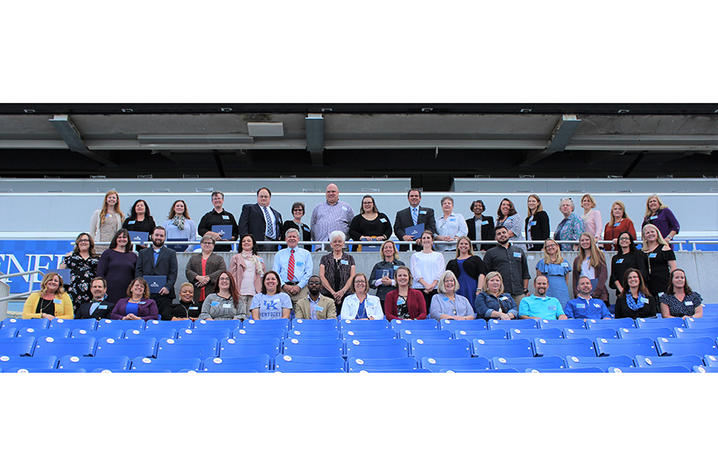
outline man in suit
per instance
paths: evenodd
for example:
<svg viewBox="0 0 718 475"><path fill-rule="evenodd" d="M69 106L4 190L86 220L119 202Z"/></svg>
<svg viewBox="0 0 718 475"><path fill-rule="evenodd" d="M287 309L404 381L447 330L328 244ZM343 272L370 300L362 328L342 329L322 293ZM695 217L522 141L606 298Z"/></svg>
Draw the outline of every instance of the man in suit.
<svg viewBox="0 0 718 475"><path fill-rule="evenodd" d="M404 229L423 223L426 230L436 234L436 224L433 209L420 206L421 196L421 190L416 188L411 188L408 193L409 207L401 210L397 212L394 223L394 233L399 240L410 242L415 240L413 237L406 234ZM415 249L419 249L415 243Z"/></svg>
<svg viewBox="0 0 718 475"><path fill-rule="evenodd" d="M168 319L169 314L168 311L172 301L175 297L174 288L177 276L178 268L176 253L174 250L168 248L164 245L166 236L166 232L163 227L159 226L154 228L151 237L153 246L140 250L136 263L135 277L152 276L166 276L166 283L162 288L158 289L150 288L150 296L157 304L160 313L163 319Z"/></svg>
<svg viewBox="0 0 718 475"><path fill-rule="evenodd" d="M243 204L238 226L240 237L247 234L252 234L256 241L278 241L281 237L281 232L282 218L280 213L270 207L271 196L271 192L267 187L263 187L257 190L257 204ZM270 245L259 246L259 250L270 251L276 251L278 247Z"/></svg>
<svg viewBox="0 0 718 475"><path fill-rule="evenodd" d="M110 318L111 312L115 304L107 300L106 289L107 291L107 284L104 278L100 277L96 277L92 279L90 286L90 291L92 295L92 301L84 303L80 305L75 316L76 319L87 319L92 318L97 319Z"/></svg>

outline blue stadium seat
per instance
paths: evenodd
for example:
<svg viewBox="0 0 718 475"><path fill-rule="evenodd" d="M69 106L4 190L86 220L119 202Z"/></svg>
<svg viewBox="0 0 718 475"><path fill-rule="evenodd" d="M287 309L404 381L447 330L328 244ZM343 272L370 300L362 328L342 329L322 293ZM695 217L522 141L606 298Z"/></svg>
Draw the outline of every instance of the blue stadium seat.
<svg viewBox="0 0 718 475"><path fill-rule="evenodd" d="M19 329L24 328L33 328L37 330L49 328L49 320L44 318L26 319L7 318L2 320L0 324L0 328L10 328L10 327Z"/></svg>
<svg viewBox="0 0 718 475"><path fill-rule="evenodd" d="M337 331L339 330L339 325L337 319L325 319L321 320L303 319L294 319L290 321L290 329L294 330L307 331L314 329L332 330Z"/></svg>
<svg viewBox="0 0 718 475"><path fill-rule="evenodd" d="M343 353L343 342L337 339L333 341L309 342L303 342L296 338L292 338L284 341L282 353L287 355L298 356L326 357L337 356L341 357Z"/></svg>
<svg viewBox="0 0 718 475"><path fill-rule="evenodd" d="M339 327L342 332L345 330L360 330L358 329L366 330L371 329L375 330L379 330L383 329L390 328L389 322L383 319L379 320L366 320L344 319L339 322Z"/></svg>
<svg viewBox="0 0 718 475"><path fill-rule="evenodd" d="M244 325L243 321L238 319L232 320L213 320L197 319L191 328L195 329L208 328L228 328L232 332L241 329Z"/></svg>
<svg viewBox="0 0 718 475"><path fill-rule="evenodd" d="M703 359L705 366L712 367L718 367L718 356L714 355L704 355Z"/></svg>
<svg viewBox="0 0 718 475"><path fill-rule="evenodd" d="M669 329L678 328L685 328L685 321L681 318L651 318L647 319L641 318L636 319L636 324L637 328L665 328Z"/></svg>
<svg viewBox="0 0 718 475"><path fill-rule="evenodd" d="M627 340L623 339L611 339L599 338L595 340L596 344L596 351L599 356L610 356L625 355L632 358L636 355L640 354L650 356L657 355L655 343L652 339L647 338L631 339Z"/></svg>
<svg viewBox="0 0 718 475"><path fill-rule="evenodd" d="M487 371L491 369L491 363L487 358L479 357L453 357L443 358L423 357L421 360L421 367L429 370L433 372L444 372L448 370L452 370L454 371L466 369L480 370Z"/></svg>
<svg viewBox="0 0 718 475"><path fill-rule="evenodd" d="M692 371L696 373L718 373L718 367L706 367L698 365L692 367Z"/></svg>
<svg viewBox="0 0 718 475"><path fill-rule="evenodd" d="M718 317L718 303L704 303L703 313L704 315L704 319L706 316L713 317Z"/></svg>
<svg viewBox="0 0 718 475"><path fill-rule="evenodd" d="M100 339L107 338L120 339L125 338L125 330L120 328L115 329L110 327L106 327L99 330L94 331L90 331L83 329L76 329L71 331L70 338L75 338L89 336L95 337L99 341Z"/></svg>
<svg viewBox="0 0 718 475"><path fill-rule="evenodd" d="M471 357L471 343L466 340L430 340L416 339L410 343L410 354L417 359L425 357L439 358L446 357Z"/></svg>
<svg viewBox="0 0 718 475"><path fill-rule="evenodd" d="M568 339L587 338L593 340L597 338L618 339L617 330L612 328L590 329L569 329L571 328L563 330L564 338Z"/></svg>
<svg viewBox="0 0 718 475"><path fill-rule="evenodd" d="M0 357L7 356L7 357L22 356L32 356L36 343L36 337L22 337L20 338L14 337L12 338L0 338Z"/></svg>
<svg viewBox="0 0 718 475"><path fill-rule="evenodd" d="M718 326L718 320L709 318L699 318L687 317L685 320L686 328L712 328Z"/></svg>
<svg viewBox="0 0 718 475"><path fill-rule="evenodd" d="M417 369L417 363L414 358L403 356L405 357L387 358L371 358L351 357L347 358L347 370L352 373L364 371L369 372L411 372Z"/></svg>
<svg viewBox="0 0 718 475"><path fill-rule="evenodd" d="M242 328L247 330L272 329L281 329L286 332L289 328L289 319L260 320L248 319L243 322Z"/></svg>
<svg viewBox="0 0 718 475"><path fill-rule="evenodd" d="M97 344L97 340L91 336L72 338L65 338L57 339L49 336L38 339L33 353L33 357L46 356L55 356L59 358L66 355L87 356L94 356Z"/></svg>
<svg viewBox="0 0 718 475"><path fill-rule="evenodd" d="M685 366L690 368L696 365L702 365L703 363L702 357L695 355L665 356L658 357L654 356L649 357L642 355L636 355L634 359L638 367L663 366Z"/></svg>
<svg viewBox="0 0 718 475"><path fill-rule="evenodd" d="M53 355L48 356L31 357L22 357L14 358L2 365L2 373L49 372L54 371L57 366L58 359Z"/></svg>
<svg viewBox="0 0 718 475"><path fill-rule="evenodd" d="M555 339L563 338L563 333L562 329L558 328L536 329L529 329L511 328L508 332L509 339L528 339L530 340L534 338Z"/></svg>
<svg viewBox="0 0 718 475"><path fill-rule="evenodd" d="M499 329L503 329L507 331L512 328L527 329L538 329L539 327L538 320L532 319L522 319L502 320L492 319L488 321L488 329L492 330Z"/></svg>
<svg viewBox="0 0 718 475"><path fill-rule="evenodd" d="M656 367L640 367L618 368L609 368L608 372L619 373L689 373L692 371L688 368L683 366L660 366Z"/></svg>
<svg viewBox="0 0 718 475"><path fill-rule="evenodd" d="M618 330L618 334L621 339L627 339L644 338L655 339L659 337L673 338L673 329L664 327L657 328L649 327L642 327L637 328L622 328Z"/></svg>
<svg viewBox="0 0 718 475"><path fill-rule="evenodd" d="M579 368L544 368L540 369L534 368L528 368L523 372L532 373L602 373L606 372L602 368L598 367L581 367Z"/></svg>
<svg viewBox="0 0 718 475"><path fill-rule="evenodd" d="M433 319L417 320L409 320L395 319L391 321L390 325L395 331L412 330L438 330L439 326L437 321Z"/></svg>
<svg viewBox="0 0 718 475"><path fill-rule="evenodd" d="M584 368L593 367L602 369L603 371L607 371L611 367L617 367L621 368L634 366L634 359L626 355L612 356L602 356L604 357L590 356L586 357L569 355L565 359L569 368Z"/></svg>
<svg viewBox="0 0 718 475"><path fill-rule="evenodd" d="M403 329L397 332L397 336L400 338L410 342L420 339L427 340L434 340L443 339L448 340L452 339L452 334L447 330L415 330Z"/></svg>
<svg viewBox="0 0 718 475"><path fill-rule="evenodd" d="M456 339L465 339L471 341L474 339L507 339L507 332L503 329L499 329L497 330L486 330L480 331L462 330L454 331L452 336Z"/></svg>
<svg viewBox="0 0 718 475"><path fill-rule="evenodd" d="M715 327L695 328L674 328L674 337L679 338L683 338L687 337L689 338L705 336L704 337L718 338L718 321Z"/></svg>
<svg viewBox="0 0 718 475"><path fill-rule="evenodd" d="M287 333L287 338L309 337L327 339L339 339L341 335L339 331L330 327L316 327L308 326L301 329L289 329Z"/></svg>
<svg viewBox="0 0 718 475"><path fill-rule="evenodd" d="M162 359L159 358L137 357L132 359L130 371L135 372L174 372L199 371L202 363L200 358L194 357L182 357Z"/></svg>
<svg viewBox="0 0 718 475"><path fill-rule="evenodd" d="M441 320L439 328L442 330L448 330L453 333L459 330L472 331L479 331L488 329L486 320L479 318L471 320L457 320L445 319Z"/></svg>
<svg viewBox="0 0 718 475"><path fill-rule="evenodd" d="M294 356L293 355L278 355L275 359L274 369L278 372L284 372L288 373L301 372L326 372L341 373L345 372L345 364L344 359L340 356L319 357L303 356Z"/></svg>
<svg viewBox="0 0 718 475"><path fill-rule="evenodd" d="M232 339L225 339L220 342L219 357L224 359L231 358L235 358L259 356L265 354L273 359L281 350L281 344L279 339L273 339L269 338L265 339Z"/></svg>
<svg viewBox="0 0 718 475"><path fill-rule="evenodd" d="M58 318L50 321L49 328L67 328L72 331L76 329L84 329L88 331L92 331L96 330L97 324L97 320L91 318L87 319L66 319Z"/></svg>
<svg viewBox="0 0 718 475"><path fill-rule="evenodd" d="M136 329L141 330L145 329L145 320L122 320L102 319L97 322L97 332L105 328L122 329L126 331Z"/></svg>
<svg viewBox="0 0 718 475"><path fill-rule="evenodd" d="M230 328L214 327L203 327L194 329L178 329L176 339L214 338L218 340L218 341L223 339L232 337L233 333ZM164 337L167 338L175 338L173 337ZM158 337L160 340L162 337Z"/></svg>
<svg viewBox="0 0 718 475"><path fill-rule="evenodd" d="M203 360L209 357L218 356L219 348L219 342L216 338L210 337L205 338L200 337L189 339L165 339L159 340L157 350L157 359L181 359L196 358Z"/></svg>
<svg viewBox="0 0 718 475"><path fill-rule="evenodd" d="M242 335L248 335L265 338L277 338L281 339L285 337L287 333L286 329L280 326L269 327L256 325L246 328L242 328L231 333L233 338L238 338Z"/></svg>
<svg viewBox="0 0 718 475"><path fill-rule="evenodd" d="M237 357L227 358L217 357L204 359L202 371L216 373L264 373L270 371L273 363L271 358L266 354L255 356Z"/></svg>
<svg viewBox="0 0 718 475"><path fill-rule="evenodd" d="M714 338L706 337L684 338L665 338L661 337L656 339L656 346L659 355L665 356L676 355L700 355L713 354L718 355L718 347Z"/></svg>
<svg viewBox="0 0 718 475"><path fill-rule="evenodd" d="M192 320L177 320L173 321L161 320L148 320L146 323L145 330L157 329L162 328L171 328L177 330L177 331L194 327Z"/></svg>
<svg viewBox="0 0 718 475"><path fill-rule="evenodd" d="M586 321L586 327L593 330L598 329L607 328L611 328L617 330L620 328L637 328L634 320L630 318L616 318L614 319L602 319L598 320L594 319L590 319Z"/></svg>
<svg viewBox="0 0 718 475"><path fill-rule="evenodd" d="M16 337L21 337L34 336L38 341L43 338L47 337L51 337L55 339L62 339L69 338L70 332L71 330L68 328L59 328L50 328L37 330L33 328L19 328Z"/></svg>
<svg viewBox="0 0 718 475"><path fill-rule="evenodd" d="M533 356L532 346L530 340L524 340L474 339L472 343L472 356L483 357L489 359L497 356L504 357L514 357Z"/></svg>
<svg viewBox="0 0 718 475"><path fill-rule="evenodd" d="M492 358L491 362L493 368L497 369L508 368L513 368L522 371L529 369L544 369L565 368L566 364L563 358L558 356L547 356L545 357L515 357L511 358L497 357Z"/></svg>
<svg viewBox="0 0 718 475"><path fill-rule="evenodd" d="M157 351L157 340L151 336L146 338L126 339L102 338L98 339L97 348L95 355L97 357L104 357L125 356L131 359L139 357L146 357L155 358Z"/></svg>
<svg viewBox="0 0 718 475"><path fill-rule="evenodd" d="M393 329L387 328L380 329L364 328L352 328L350 329L343 329L341 336L344 340L349 340L357 338L362 339L397 339L397 334Z"/></svg>
<svg viewBox="0 0 718 475"><path fill-rule="evenodd" d="M534 338L533 343L535 356L557 356L564 357L568 355L577 356L596 356L595 346L593 341L587 338L581 339L556 339Z"/></svg>
<svg viewBox="0 0 718 475"><path fill-rule="evenodd" d="M165 338L177 338L177 334L178 330L176 328L166 327L156 327L143 330L134 329L125 331L124 338L131 339L152 337L158 340ZM103 330L104 332L108 330Z"/></svg>
<svg viewBox="0 0 718 475"><path fill-rule="evenodd" d="M81 368L87 371L94 371L98 369L105 369L114 372L118 372L127 371L130 366L130 360L127 356L105 357L87 357L66 355L61 358L57 369Z"/></svg>
<svg viewBox="0 0 718 475"><path fill-rule="evenodd" d="M349 358L376 359L397 358L409 356L409 344L404 340L399 339L393 340L373 340L355 339L345 341L344 346L344 354Z"/></svg>
<svg viewBox="0 0 718 475"><path fill-rule="evenodd" d="M539 328L549 328L572 329L586 329L585 320L581 319L576 319L571 318L564 320L549 320L543 319L538 321L539 325Z"/></svg>
<svg viewBox="0 0 718 475"><path fill-rule="evenodd" d="M10 326L11 327L4 328L0 328L0 339L7 338L14 338L16 337L19 330L18 328Z"/></svg>

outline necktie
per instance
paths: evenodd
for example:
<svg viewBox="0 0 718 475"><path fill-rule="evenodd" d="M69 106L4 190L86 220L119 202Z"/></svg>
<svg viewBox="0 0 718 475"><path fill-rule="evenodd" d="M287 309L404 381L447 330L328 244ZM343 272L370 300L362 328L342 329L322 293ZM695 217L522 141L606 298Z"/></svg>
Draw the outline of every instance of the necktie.
<svg viewBox="0 0 718 475"><path fill-rule="evenodd" d="M287 272L287 280L291 283L294 279L294 274L295 258L294 254L295 250L291 249Z"/></svg>
<svg viewBox="0 0 718 475"><path fill-rule="evenodd" d="M416 225L418 224L418 208L413 208L411 209L413 224Z"/></svg>
<svg viewBox="0 0 718 475"><path fill-rule="evenodd" d="M263 210L265 218L266 224L266 228L265 233L266 237L273 239L275 238L274 233L274 228L272 225L272 220L269 214L267 207L263 207Z"/></svg>
<svg viewBox="0 0 718 475"><path fill-rule="evenodd" d="M159 256L159 251L155 251L153 257L153 266L155 266L157 265L157 261Z"/></svg>

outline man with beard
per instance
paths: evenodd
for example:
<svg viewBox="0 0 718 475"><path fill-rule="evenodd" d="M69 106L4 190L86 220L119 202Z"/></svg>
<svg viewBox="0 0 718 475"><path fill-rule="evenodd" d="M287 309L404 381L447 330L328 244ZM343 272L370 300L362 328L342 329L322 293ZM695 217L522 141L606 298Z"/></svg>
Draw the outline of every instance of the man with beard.
<svg viewBox="0 0 718 475"><path fill-rule="evenodd" d="M164 246L166 234L164 227L156 226L151 234L152 246L141 250L136 263L135 276L145 278L150 286L150 298L156 301L162 319L169 319L169 308L175 296L174 288L177 276L178 266L176 252ZM166 277L166 282L160 286L155 277Z"/></svg>
<svg viewBox="0 0 718 475"><path fill-rule="evenodd" d="M314 274L309 280L307 286L309 293L307 297L299 300L295 307L295 317L299 319L326 319L337 318L336 306L334 300L321 294L320 291L322 286L320 278Z"/></svg>
<svg viewBox="0 0 718 475"><path fill-rule="evenodd" d="M500 273L503 280L505 291L510 294L518 305L523 297L528 294L528 282L530 278L526 256L522 248L512 245L509 240L508 229L504 226L499 225L495 229L495 235L498 245L491 248L485 253L484 262L489 271L496 271Z"/></svg>

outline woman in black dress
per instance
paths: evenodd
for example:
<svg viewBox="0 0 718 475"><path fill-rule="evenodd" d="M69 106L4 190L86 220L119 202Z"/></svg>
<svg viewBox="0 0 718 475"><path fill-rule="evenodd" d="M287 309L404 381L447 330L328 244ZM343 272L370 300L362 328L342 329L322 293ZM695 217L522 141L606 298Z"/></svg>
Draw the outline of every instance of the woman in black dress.
<svg viewBox="0 0 718 475"><path fill-rule="evenodd" d="M625 273L629 268L635 268L639 270L644 278L644 280L648 280L648 266L647 255L636 248L632 235L628 231L624 231L617 237L617 253L612 257L611 264L611 273L609 279L609 287L615 290L617 296L623 292L622 280Z"/></svg>
<svg viewBox="0 0 718 475"><path fill-rule="evenodd" d="M356 215L352 220L349 227L349 238L353 241L365 240L370 241L385 241L392 235L392 227L388 218L385 214L378 211L373 197L369 195L365 195L362 199L360 214Z"/></svg>
<svg viewBox="0 0 718 475"><path fill-rule="evenodd" d="M643 227L642 234L643 243L642 250L647 256L648 260L648 277L647 286L652 295L658 297L666 291L670 282L670 272L676 268L676 257L672 249L665 241L657 227L652 224L648 224Z"/></svg>

